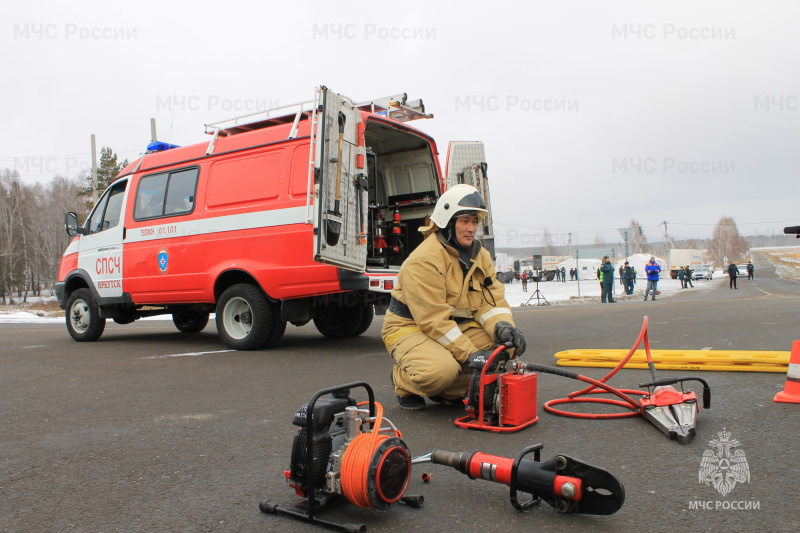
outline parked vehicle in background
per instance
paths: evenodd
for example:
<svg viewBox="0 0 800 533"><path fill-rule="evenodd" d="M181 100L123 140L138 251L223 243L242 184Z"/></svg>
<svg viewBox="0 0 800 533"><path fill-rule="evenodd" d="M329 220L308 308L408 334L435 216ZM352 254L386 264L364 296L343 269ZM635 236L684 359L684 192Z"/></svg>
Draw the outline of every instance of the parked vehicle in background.
<svg viewBox="0 0 800 533"><path fill-rule="evenodd" d="M713 280L713 271L712 267L703 266L699 266L694 270L692 274L692 278L696 280L701 279Z"/></svg>
<svg viewBox="0 0 800 533"><path fill-rule="evenodd" d="M746 263L735 263L737 270L737 278L747 278ZM725 263L722 269L722 273L725 277L729 277L729 271L730 263Z"/></svg>
<svg viewBox="0 0 800 533"><path fill-rule="evenodd" d="M678 279L678 271L688 265L693 270L702 265L702 257L703 251L695 249L676 249L668 249L667 260L667 269L672 279Z"/></svg>
<svg viewBox="0 0 800 533"><path fill-rule="evenodd" d="M500 282L505 284L510 283L514 280L518 278L518 275L512 270L508 270L503 272L497 271L497 278Z"/></svg>

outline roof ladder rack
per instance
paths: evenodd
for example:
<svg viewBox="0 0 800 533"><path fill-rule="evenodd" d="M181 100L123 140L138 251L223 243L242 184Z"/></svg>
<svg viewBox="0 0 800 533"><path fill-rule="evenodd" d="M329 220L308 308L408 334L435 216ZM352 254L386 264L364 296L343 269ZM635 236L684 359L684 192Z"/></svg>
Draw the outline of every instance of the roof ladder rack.
<svg viewBox="0 0 800 533"><path fill-rule="evenodd" d="M263 111L238 116L212 123L205 124L205 133L218 136L218 132L231 135L280 124L293 123L288 139L296 137L299 123L304 113L310 113L313 102L308 100L271 108ZM296 107L296 112L291 111ZM274 114L279 111L284 113Z"/></svg>

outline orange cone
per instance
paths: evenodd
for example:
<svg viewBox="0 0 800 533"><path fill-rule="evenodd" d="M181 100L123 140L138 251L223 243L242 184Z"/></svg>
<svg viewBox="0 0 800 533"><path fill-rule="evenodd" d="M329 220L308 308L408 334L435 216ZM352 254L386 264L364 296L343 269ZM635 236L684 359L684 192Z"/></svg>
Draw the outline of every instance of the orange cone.
<svg viewBox="0 0 800 533"><path fill-rule="evenodd" d="M795 403L800 403L800 340L795 340L793 343L784 391L777 393L773 400L774 402Z"/></svg>

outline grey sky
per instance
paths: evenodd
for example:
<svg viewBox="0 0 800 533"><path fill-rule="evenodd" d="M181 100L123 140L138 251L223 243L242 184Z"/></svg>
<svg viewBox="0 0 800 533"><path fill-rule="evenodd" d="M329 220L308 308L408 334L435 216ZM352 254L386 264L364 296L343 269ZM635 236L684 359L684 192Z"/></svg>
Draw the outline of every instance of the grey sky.
<svg viewBox="0 0 800 533"><path fill-rule="evenodd" d="M617 230L637 218L650 241L663 239L663 220L674 238L707 238L721 216L733 216L742 234L781 233L784 226L800 224L800 208L793 187L798 174L800 130L800 4L791 1L621 2L421 2L414 0L396 4L369 2L54 2L16 3L5 6L2 28L3 122L0 168L17 169L25 180L47 178L56 173L73 175L88 164L90 134L128 159L135 159L150 139L149 118L157 118L159 138L181 145L204 141L203 124L265 107L309 98L315 86L322 83L359 101L406 91L411 99L422 98L434 120L412 123L435 138L443 156L451 139L485 141L498 241L501 246L537 245L546 226L559 246L571 232L574 244L587 244L599 237L618 242Z"/></svg>

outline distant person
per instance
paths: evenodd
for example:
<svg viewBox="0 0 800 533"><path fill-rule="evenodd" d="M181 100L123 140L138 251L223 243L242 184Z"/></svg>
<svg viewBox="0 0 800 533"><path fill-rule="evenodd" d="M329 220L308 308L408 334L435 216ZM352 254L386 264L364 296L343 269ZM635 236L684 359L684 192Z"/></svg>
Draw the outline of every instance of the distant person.
<svg viewBox="0 0 800 533"><path fill-rule="evenodd" d="M624 288L624 284L623 280L624 276L624 265L621 265L619 268L619 279L621 284L623 284L623 288Z"/></svg>
<svg viewBox="0 0 800 533"><path fill-rule="evenodd" d="M556 268L555 271L555 280L558 281L560 280L561 273L560 269Z"/></svg>
<svg viewBox="0 0 800 533"><path fill-rule="evenodd" d="M652 299L654 302L656 299L656 295L658 294L657 287L659 279L659 275L661 268L656 262L655 257L651 257L649 262L645 266L645 270L648 282L644 297L644 301L647 301L651 289L653 294Z"/></svg>
<svg viewBox="0 0 800 533"><path fill-rule="evenodd" d="M737 284L737 277L739 273L738 268L734 262L730 262L728 269L728 273L730 280L729 284L731 289L738 289Z"/></svg>
<svg viewBox="0 0 800 533"><path fill-rule="evenodd" d="M748 274L748 280L750 280L754 279L754 267L750 261L746 266L746 270Z"/></svg>
<svg viewBox="0 0 800 533"><path fill-rule="evenodd" d="M527 292L527 285L529 277L528 272L524 270L520 278L521 280L522 288L523 292Z"/></svg>
<svg viewBox="0 0 800 533"><path fill-rule="evenodd" d="M601 303L614 303L616 302L613 296L613 283L615 270L608 256L604 256L599 270L601 273Z"/></svg>
<svg viewBox="0 0 800 533"><path fill-rule="evenodd" d="M678 279L680 280L681 286L682 288L686 288L686 272L683 266L678 269Z"/></svg>
<svg viewBox="0 0 800 533"><path fill-rule="evenodd" d="M693 272L688 265L685 268L685 272L686 282L687 288L692 287L693 289L692 274Z"/></svg>
<svg viewBox="0 0 800 533"><path fill-rule="evenodd" d="M633 294L634 288L635 271L629 264L626 260L623 267L622 281L624 289L626 294L629 295Z"/></svg>

